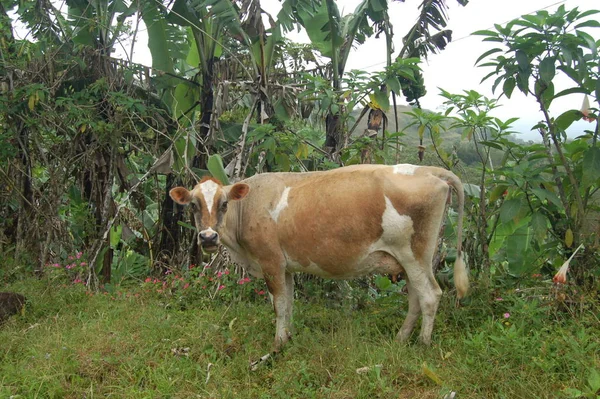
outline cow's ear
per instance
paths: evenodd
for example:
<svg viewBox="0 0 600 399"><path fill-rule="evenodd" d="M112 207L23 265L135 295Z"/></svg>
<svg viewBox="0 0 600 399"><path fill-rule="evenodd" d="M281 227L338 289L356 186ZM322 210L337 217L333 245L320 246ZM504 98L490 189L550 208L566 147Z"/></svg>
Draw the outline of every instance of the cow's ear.
<svg viewBox="0 0 600 399"><path fill-rule="evenodd" d="M190 191L183 187L177 187L172 189L171 189L169 193L170 197L177 203L182 205L186 205L190 203L192 196Z"/></svg>
<svg viewBox="0 0 600 399"><path fill-rule="evenodd" d="M243 183L235 183L230 189L228 195L228 200L239 200L245 197L248 193L250 189L250 188L247 184Z"/></svg>

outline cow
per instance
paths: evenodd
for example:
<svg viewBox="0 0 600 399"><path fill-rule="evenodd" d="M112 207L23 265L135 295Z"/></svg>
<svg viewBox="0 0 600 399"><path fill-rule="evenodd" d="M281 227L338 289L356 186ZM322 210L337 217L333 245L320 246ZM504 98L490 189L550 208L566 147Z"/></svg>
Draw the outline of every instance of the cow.
<svg viewBox="0 0 600 399"><path fill-rule="evenodd" d="M400 164L395 166L377 165L354 165L327 171L299 173L270 173L260 174L225 187L215 178L204 178L191 191L183 187L170 189L170 196L176 203L191 206L198 233L198 243L207 252L216 252L220 243L226 247L233 261L244 267L251 275L265 280L272 299L276 317L275 353L289 341L293 305L294 273L301 272L334 279L350 279L375 273L405 276L408 292L408 314L396 337L398 341L407 341L421 312L423 317L419 340L429 346L435 317L442 292L433 274L432 261L437 248L438 238L452 186L458 199L457 255L454 267L454 278L458 299L467 293L469 283L461 249L461 239L464 199L463 185L455 173L435 167Z"/></svg>

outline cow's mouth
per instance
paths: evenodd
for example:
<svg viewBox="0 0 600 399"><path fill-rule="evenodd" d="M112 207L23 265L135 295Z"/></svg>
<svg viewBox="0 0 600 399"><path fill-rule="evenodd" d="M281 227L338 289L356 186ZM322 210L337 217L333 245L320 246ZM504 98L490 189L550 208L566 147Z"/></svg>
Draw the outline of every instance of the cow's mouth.
<svg viewBox="0 0 600 399"><path fill-rule="evenodd" d="M203 251L208 253L212 253L217 252L218 248L218 245L214 244L203 244L202 247Z"/></svg>

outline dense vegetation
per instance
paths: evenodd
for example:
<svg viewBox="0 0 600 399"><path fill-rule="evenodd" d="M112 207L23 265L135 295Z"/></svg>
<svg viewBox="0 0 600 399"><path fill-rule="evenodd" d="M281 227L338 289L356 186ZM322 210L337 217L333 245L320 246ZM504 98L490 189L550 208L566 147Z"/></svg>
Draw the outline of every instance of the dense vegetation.
<svg viewBox="0 0 600 399"><path fill-rule="evenodd" d="M196 0L165 2L110 0L68 0L63 11L50 1L0 0L0 289L22 292L30 299L24 315L10 320L0 332L8 351L1 353L0 394L6 395L82 396L85 392L136 397L164 391L183 398L192 392L212 397L235 396L234 392L250 388L253 397L273 396L271 385L280 396L384 397L396 388L424 398L457 389L467 397L541 397L598 395L600 362L592 332L600 326L597 316L600 284L599 218L600 156L599 134L600 68L597 11L559 8L554 12L541 11L475 34L494 46L477 60L489 73L486 79L499 95L510 98L515 89L535 99L540 108L539 142L522 143L512 138L514 118L504 121L493 116L498 102L466 87L464 93L441 92L448 107L444 114L420 109L419 100L426 92L418 62L449 44L445 0L424 1L414 27L392 27L385 0L364 0L352 14L341 16L334 0L285 0L278 16L266 15L258 1ZM169 198L168 190L211 173L225 182L264 172L321 170L357 163L400 163L434 164L450 169L463 178L468 199L464 242L475 288L461 309L453 309L447 296L439 317L434 350L401 346L389 343L405 301L401 286L382 276L347 284L327 282L305 277L299 279L298 338L276 366L255 378L247 370L247 360L267 352L272 330L263 286L246 284L244 273L228 264L226 252L208 260L198 249L188 215ZM349 52L372 35L384 37L388 46L387 67L375 73L345 70ZM152 68L110 57L116 46L137 35L141 21L147 26ZM441 283L450 287L453 251L442 244L436 269ZM585 95L584 107L556 114L552 105L556 97ZM300 45L285 39L286 31L304 28L312 44ZM589 128L567 138L566 130L578 119L589 120ZM404 29L403 47L393 52L393 32ZM454 236L455 217L451 211L444 234ZM339 313L314 304L344 303ZM399 114L398 98L402 95L412 107ZM17 39L16 28L28 32L24 40ZM570 87L554 87L566 76ZM228 304L249 300L248 308ZM208 363L220 371L208 376ZM354 369L372 367L359 376ZM112 354L119 347L127 358Z"/></svg>

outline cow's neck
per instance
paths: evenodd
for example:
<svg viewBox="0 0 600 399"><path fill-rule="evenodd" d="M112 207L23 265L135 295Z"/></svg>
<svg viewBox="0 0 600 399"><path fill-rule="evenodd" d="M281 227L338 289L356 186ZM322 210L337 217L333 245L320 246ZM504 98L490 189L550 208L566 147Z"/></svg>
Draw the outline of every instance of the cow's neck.
<svg viewBox="0 0 600 399"><path fill-rule="evenodd" d="M221 242L228 248L237 251L238 244L240 241L240 237L242 222L242 214L241 209L243 201L231 201L223 222L223 226L220 233L221 235Z"/></svg>

